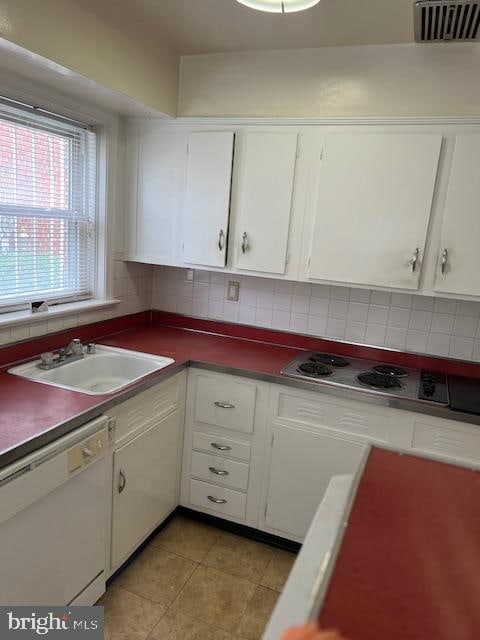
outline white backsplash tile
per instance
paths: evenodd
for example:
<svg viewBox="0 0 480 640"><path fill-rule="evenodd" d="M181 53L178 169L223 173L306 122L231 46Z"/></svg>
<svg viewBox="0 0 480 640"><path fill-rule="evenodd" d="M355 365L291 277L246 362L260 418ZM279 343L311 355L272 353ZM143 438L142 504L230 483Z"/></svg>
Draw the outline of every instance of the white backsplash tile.
<svg viewBox="0 0 480 640"><path fill-rule="evenodd" d="M474 344L474 339L466 337L452 336L451 338L449 354L453 357L463 359L471 359L473 354Z"/></svg>
<svg viewBox="0 0 480 640"><path fill-rule="evenodd" d="M345 338L346 328L346 320L339 319L331 317L327 319L326 336L330 338L342 340Z"/></svg>
<svg viewBox="0 0 480 640"><path fill-rule="evenodd" d="M446 334L451 335L454 326L455 316L451 314L441 313L434 312L432 318L431 327L431 331L442 334Z"/></svg>
<svg viewBox="0 0 480 640"><path fill-rule="evenodd" d="M428 338L429 334L425 331L409 330L407 336L406 346L408 350L418 352L426 352L427 350Z"/></svg>
<svg viewBox="0 0 480 640"><path fill-rule="evenodd" d="M365 322L348 321L346 326L345 339L352 342L363 343L365 342L366 326Z"/></svg>
<svg viewBox="0 0 480 640"><path fill-rule="evenodd" d="M318 336L327 336L327 316L323 317L315 316L310 315L308 318L307 333L311 335Z"/></svg>
<svg viewBox="0 0 480 640"><path fill-rule="evenodd" d="M369 311L369 305L364 303L354 302L349 303L347 318L349 322L366 323Z"/></svg>
<svg viewBox="0 0 480 640"><path fill-rule="evenodd" d="M409 328L411 310L397 307L391 307L389 311L388 326L405 329Z"/></svg>
<svg viewBox="0 0 480 640"><path fill-rule="evenodd" d="M330 300L327 298L318 298L312 297L310 302L309 315L316 316L327 317L328 315Z"/></svg>
<svg viewBox="0 0 480 640"><path fill-rule="evenodd" d="M348 305L348 301L338 300L330 300L330 302L328 310L328 314L329 318L344 320L347 318Z"/></svg>
<svg viewBox="0 0 480 640"><path fill-rule="evenodd" d="M372 324L368 323L366 329L365 340L367 344L376 345L381 346L385 344L386 330L386 325Z"/></svg>
<svg viewBox="0 0 480 640"><path fill-rule="evenodd" d="M413 309L410 314L410 319L409 328L419 331L429 331L431 327L433 313L429 311L425 311Z"/></svg>
<svg viewBox="0 0 480 640"><path fill-rule="evenodd" d="M2 330L0 337L0 344L7 344L69 329L82 325L101 321L132 313L148 310L152 307L152 286L154 270L153 266L136 263L128 263L117 258L114 265L114 272L113 295L122 302L107 310L87 311L62 317L55 317L27 322ZM169 305L173 311L178 311L179 289L174 285L169 300L155 296L155 307L165 308ZM165 273L156 271L157 282L165 284ZM184 313L192 313L194 309L190 307L184 306ZM186 299L191 299L189 292Z"/></svg>
<svg viewBox="0 0 480 640"><path fill-rule="evenodd" d="M430 333L428 338L427 349L429 354L441 356L449 356L450 348L451 336L447 334L441 333Z"/></svg>
<svg viewBox="0 0 480 640"><path fill-rule="evenodd" d="M327 285L293 282L249 276L195 271L193 284L187 280L187 270L156 266L153 271L152 308L182 313L181 309L191 309L191 315L295 332L310 335L416 352L480 361L480 304L441 298L428 298L416 295ZM238 303L226 301L226 284L229 280L241 282ZM126 273L119 266L118 273Z"/></svg>
<svg viewBox="0 0 480 640"><path fill-rule="evenodd" d="M436 298L434 305L434 311L440 313L451 314L455 314L457 310L457 301L452 299Z"/></svg>
<svg viewBox="0 0 480 640"><path fill-rule="evenodd" d="M373 324L382 325L386 326L388 321L389 308L385 306L371 305L369 309L367 320L369 324Z"/></svg>
<svg viewBox="0 0 480 640"><path fill-rule="evenodd" d="M386 330L385 342L385 346L397 349L404 349L406 345L407 335L407 329L393 326L389 326Z"/></svg>
<svg viewBox="0 0 480 640"><path fill-rule="evenodd" d="M457 315L454 320L453 330L452 333L457 336L468 337L474 337L476 334L478 322L478 317Z"/></svg>
<svg viewBox="0 0 480 640"><path fill-rule="evenodd" d="M298 333L307 333L308 329L308 317L306 314L296 313L291 313L289 330Z"/></svg>

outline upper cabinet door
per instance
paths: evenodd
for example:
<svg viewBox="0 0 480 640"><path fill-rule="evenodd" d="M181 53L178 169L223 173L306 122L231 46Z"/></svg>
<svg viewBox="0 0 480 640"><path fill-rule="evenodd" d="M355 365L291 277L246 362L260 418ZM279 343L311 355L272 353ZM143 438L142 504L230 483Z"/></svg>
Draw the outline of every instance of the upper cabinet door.
<svg viewBox="0 0 480 640"><path fill-rule="evenodd" d="M480 134L467 133L457 135L447 194L434 288L435 291L476 296L480 296L480 253L479 249L480 223Z"/></svg>
<svg viewBox="0 0 480 640"><path fill-rule="evenodd" d="M179 204L181 199L185 168L185 134L176 132L149 130L132 135L129 146L128 163L128 186L129 196L128 205L126 249L128 258L141 260L155 264L175 264L177 260L177 223L180 210Z"/></svg>
<svg viewBox="0 0 480 640"><path fill-rule="evenodd" d="M432 204L442 140L441 134L367 133L331 133L326 136L323 150L316 217L310 255L309 278L393 288L418 290L421 266Z"/></svg>
<svg viewBox="0 0 480 640"><path fill-rule="evenodd" d="M183 259L186 263L217 267L225 267L229 216L234 137L234 132L196 132L189 135L185 204L183 218Z"/></svg>
<svg viewBox="0 0 480 640"><path fill-rule="evenodd" d="M294 132L268 133L261 132L246 134L245 149L240 170L238 201L237 241L237 267L243 270L279 274L285 274L296 159L297 154L298 134Z"/></svg>

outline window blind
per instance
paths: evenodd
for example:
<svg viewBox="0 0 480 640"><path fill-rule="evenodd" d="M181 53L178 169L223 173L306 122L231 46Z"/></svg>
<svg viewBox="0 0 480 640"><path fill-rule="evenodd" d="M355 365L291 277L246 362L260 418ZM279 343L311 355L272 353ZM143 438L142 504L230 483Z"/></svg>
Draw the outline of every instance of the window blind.
<svg viewBox="0 0 480 640"><path fill-rule="evenodd" d="M96 255L96 159L97 155L95 132L79 125L16 108L0 104L0 312L28 305L33 300L48 300L52 302L85 299L94 295Z"/></svg>

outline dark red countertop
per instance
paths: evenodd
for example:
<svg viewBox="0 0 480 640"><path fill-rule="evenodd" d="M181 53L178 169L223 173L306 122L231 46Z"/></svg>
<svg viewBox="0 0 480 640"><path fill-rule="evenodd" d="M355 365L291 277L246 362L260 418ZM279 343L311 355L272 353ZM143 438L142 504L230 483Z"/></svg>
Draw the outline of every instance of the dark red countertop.
<svg viewBox="0 0 480 640"><path fill-rule="evenodd" d="M190 361L233 369L240 373L278 376L281 369L304 349L323 351L414 367L467 375L480 379L480 365L411 354L406 354L284 332L185 317L159 312L144 312L65 331L0 349L0 399L0 467L44 445L102 412L111 403L143 384L163 376L169 375ZM115 394L92 396L30 381L8 374L5 365L37 356L40 352L50 350L68 343L75 336L85 342L92 340L105 344L174 357L176 364L133 384ZM451 418L472 421L467 415L455 414Z"/></svg>
<svg viewBox="0 0 480 640"><path fill-rule="evenodd" d="M103 344L172 357L177 362L161 372L167 373L168 369L175 368L192 360L226 366L262 374L278 374L281 368L298 354L300 350L247 340L206 334L174 328L146 325L124 331L100 340ZM114 394L94 396L66 390L9 375L4 367L0 372L0 463L2 455L37 439L43 434L48 434L52 439L62 434L55 429L76 416L90 411L117 397L122 396L129 387ZM6 463L12 462L11 456L5 456ZM39 446L43 446L46 441L42 440ZM148 378L156 378L155 373ZM22 456L27 451L23 447Z"/></svg>
<svg viewBox="0 0 480 640"><path fill-rule="evenodd" d="M373 448L361 480L320 618L321 625L327 628L337 628L347 640L475 640L480 638L480 473L446 464Z"/></svg>
<svg viewBox="0 0 480 640"><path fill-rule="evenodd" d="M480 637L480 474L446 464L374 449L364 472L321 615L321 625L339 628L348 640L473 640ZM188 328L150 325L145 318L138 318L138 323L126 330L121 321L110 323L89 330L82 328L17 347L8 347L2 363L23 358L31 358L35 353L58 346L77 336L85 341L94 338L103 344L174 357L176 363L163 371L167 374L192 361L227 367L238 371L274 376L304 348L329 351L387 361L395 356L381 350L349 347L332 342L312 339L255 329L242 335L239 327L232 327L233 337L219 335L229 327L205 321L184 320ZM103 396L90 396L24 380L8 374L0 368L0 465L12 452L24 451L23 443L36 448L43 445L43 433L50 441L62 434L58 427L79 414L80 421L93 410L100 414L112 399L124 396L126 390ZM420 357L406 354L409 366L416 365L410 360ZM108 329L120 331L107 337Z"/></svg>

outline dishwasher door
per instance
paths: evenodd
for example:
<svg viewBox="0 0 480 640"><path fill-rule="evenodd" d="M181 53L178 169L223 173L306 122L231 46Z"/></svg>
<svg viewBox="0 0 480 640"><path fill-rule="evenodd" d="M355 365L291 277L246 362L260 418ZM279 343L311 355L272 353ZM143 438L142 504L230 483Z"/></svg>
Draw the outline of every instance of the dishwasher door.
<svg viewBox="0 0 480 640"><path fill-rule="evenodd" d="M0 605L33 605L62 606L72 604L93 604L105 589L105 529L106 483L107 418L101 417L35 453L0 471Z"/></svg>

